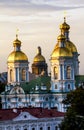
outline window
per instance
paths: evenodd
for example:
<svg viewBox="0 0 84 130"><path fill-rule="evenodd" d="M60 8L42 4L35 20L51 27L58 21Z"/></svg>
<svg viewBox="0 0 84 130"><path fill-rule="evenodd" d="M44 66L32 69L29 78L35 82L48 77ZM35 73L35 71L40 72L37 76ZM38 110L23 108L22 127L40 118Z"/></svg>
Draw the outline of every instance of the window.
<svg viewBox="0 0 84 130"><path fill-rule="evenodd" d="M48 127L48 130L50 130L50 127Z"/></svg>
<svg viewBox="0 0 84 130"><path fill-rule="evenodd" d="M32 130L35 130L35 128L32 128Z"/></svg>
<svg viewBox="0 0 84 130"><path fill-rule="evenodd" d="M67 66L67 72L66 70L67 75L66 73L66 78L69 79L71 78L71 67L69 66Z"/></svg>
<svg viewBox="0 0 84 130"><path fill-rule="evenodd" d="M55 89L57 89L57 84L55 84Z"/></svg>
<svg viewBox="0 0 84 130"><path fill-rule="evenodd" d="M71 86L70 88L70 84L68 84L68 88L70 91Z"/></svg>
<svg viewBox="0 0 84 130"><path fill-rule="evenodd" d="M58 130L58 128L59 127L55 126L55 130Z"/></svg>
<svg viewBox="0 0 84 130"><path fill-rule="evenodd" d="M40 130L43 130L42 126L41 128L40 126Z"/></svg>
<svg viewBox="0 0 84 130"><path fill-rule="evenodd" d="M58 79L58 68L56 67L54 67L54 78L57 79Z"/></svg>
<svg viewBox="0 0 84 130"><path fill-rule="evenodd" d="M48 97L46 97L46 101L48 101Z"/></svg>
<svg viewBox="0 0 84 130"><path fill-rule="evenodd" d="M14 79L13 74L13 70L11 68L10 73L10 81L12 82Z"/></svg>
<svg viewBox="0 0 84 130"><path fill-rule="evenodd" d="M22 69L22 81L25 81L26 79L26 70L24 69Z"/></svg>

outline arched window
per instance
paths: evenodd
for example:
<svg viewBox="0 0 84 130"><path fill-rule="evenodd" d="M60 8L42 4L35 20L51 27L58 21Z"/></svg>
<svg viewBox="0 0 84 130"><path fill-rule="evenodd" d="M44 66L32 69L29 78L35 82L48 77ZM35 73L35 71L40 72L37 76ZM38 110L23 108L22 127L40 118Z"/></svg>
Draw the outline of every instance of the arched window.
<svg viewBox="0 0 84 130"><path fill-rule="evenodd" d="M58 126L55 126L55 130L58 130Z"/></svg>
<svg viewBox="0 0 84 130"><path fill-rule="evenodd" d="M56 83L55 85L55 89L57 89L58 88Z"/></svg>
<svg viewBox="0 0 84 130"><path fill-rule="evenodd" d="M47 130L50 130L50 128L49 126Z"/></svg>
<svg viewBox="0 0 84 130"><path fill-rule="evenodd" d="M58 68L56 67L54 67L54 78L57 79L58 79Z"/></svg>
<svg viewBox="0 0 84 130"><path fill-rule="evenodd" d="M25 81L26 79L26 70L24 69L22 69L22 81Z"/></svg>
<svg viewBox="0 0 84 130"><path fill-rule="evenodd" d="M12 82L14 80L13 71L11 68L10 73L10 81Z"/></svg>
<svg viewBox="0 0 84 130"><path fill-rule="evenodd" d="M71 87L70 84L68 84L68 88L70 91Z"/></svg>
<svg viewBox="0 0 84 130"><path fill-rule="evenodd" d="M66 78L69 79L71 78L71 67L69 66L67 66L66 74Z"/></svg>
<svg viewBox="0 0 84 130"><path fill-rule="evenodd" d="M35 130L35 128L32 128L32 130Z"/></svg>
<svg viewBox="0 0 84 130"><path fill-rule="evenodd" d="M41 128L40 126L40 130L43 130L42 126Z"/></svg>

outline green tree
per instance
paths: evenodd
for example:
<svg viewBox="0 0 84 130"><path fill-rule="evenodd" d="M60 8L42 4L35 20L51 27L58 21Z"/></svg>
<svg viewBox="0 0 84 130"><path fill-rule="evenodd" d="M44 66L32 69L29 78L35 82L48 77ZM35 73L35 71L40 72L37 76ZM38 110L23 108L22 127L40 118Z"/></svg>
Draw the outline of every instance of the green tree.
<svg viewBox="0 0 84 130"><path fill-rule="evenodd" d="M67 105L67 111L65 115L64 119L61 124L60 127L61 130L72 130L70 129L75 130L84 130L84 89L81 85L81 87L76 89L77 90L72 91L69 93L68 93L66 97L63 101L64 104Z"/></svg>

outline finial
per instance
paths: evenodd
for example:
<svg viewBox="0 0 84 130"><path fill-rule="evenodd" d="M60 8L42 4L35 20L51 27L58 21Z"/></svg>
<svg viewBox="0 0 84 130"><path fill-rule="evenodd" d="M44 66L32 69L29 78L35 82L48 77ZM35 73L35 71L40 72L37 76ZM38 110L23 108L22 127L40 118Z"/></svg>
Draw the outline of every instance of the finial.
<svg viewBox="0 0 84 130"><path fill-rule="evenodd" d="M18 35L19 29L17 29L16 32L16 39L18 39Z"/></svg>
<svg viewBox="0 0 84 130"><path fill-rule="evenodd" d="M39 45L37 49L37 54L40 54L41 56L41 47Z"/></svg>
<svg viewBox="0 0 84 130"><path fill-rule="evenodd" d="M66 11L64 11L64 22L66 22Z"/></svg>

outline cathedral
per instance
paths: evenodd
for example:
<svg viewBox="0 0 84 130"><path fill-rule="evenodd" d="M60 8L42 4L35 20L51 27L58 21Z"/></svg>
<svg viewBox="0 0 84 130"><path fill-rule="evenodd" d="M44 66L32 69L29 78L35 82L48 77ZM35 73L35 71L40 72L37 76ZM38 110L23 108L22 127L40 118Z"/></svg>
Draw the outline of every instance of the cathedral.
<svg viewBox="0 0 84 130"><path fill-rule="evenodd" d="M3 109L14 108L33 107L51 108L55 108L59 111L64 112L66 111L66 107L62 102L62 101L66 96L66 94L75 89L75 76L79 75L79 61L78 57L79 55L76 47L74 43L70 41L69 34L70 26L67 24L65 16L64 18L64 22L60 25L60 34L58 35L56 44L50 56L51 74L52 75L48 76L48 66L45 58L42 54L42 50L40 46L37 49L37 53L33 60L32 67L31 65L32 71L32 76L34 73L35 77L32 81L29 80L30 76L29 71L29 60L27 56L21 49L21 42L18 38L18 35L16 35L16 39L13 41L13 45L14 49L9 55L7 61L8 82L5 88L5 91L1 93L2 107Z"/></svg>

